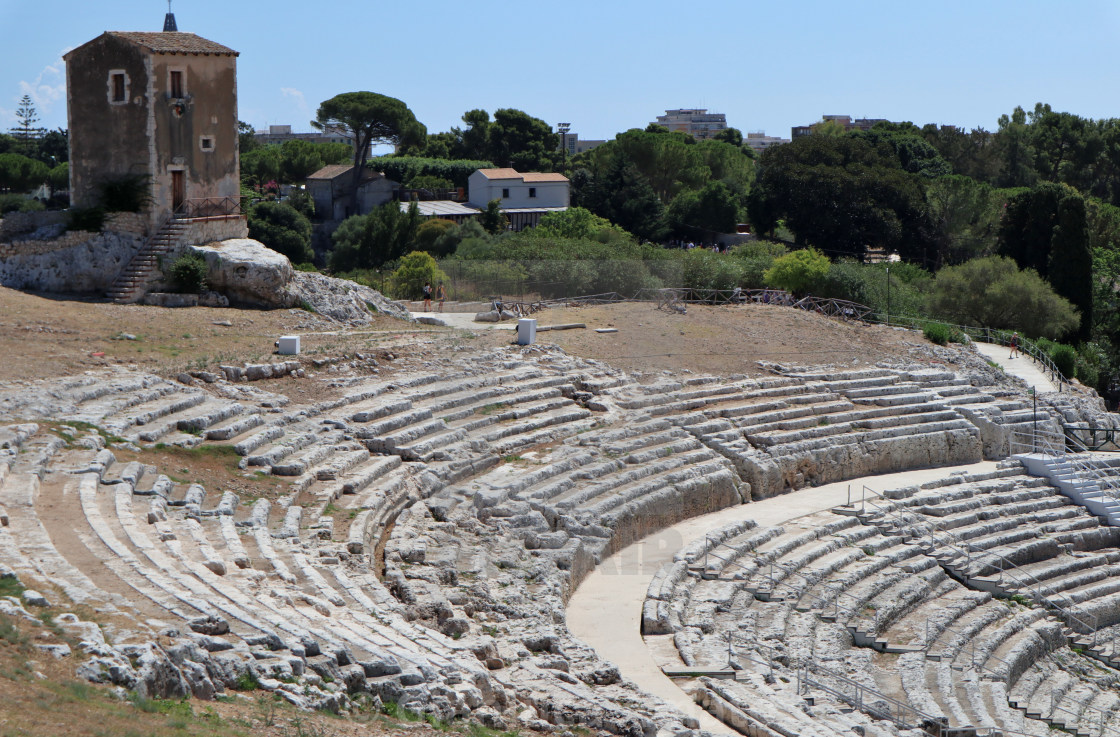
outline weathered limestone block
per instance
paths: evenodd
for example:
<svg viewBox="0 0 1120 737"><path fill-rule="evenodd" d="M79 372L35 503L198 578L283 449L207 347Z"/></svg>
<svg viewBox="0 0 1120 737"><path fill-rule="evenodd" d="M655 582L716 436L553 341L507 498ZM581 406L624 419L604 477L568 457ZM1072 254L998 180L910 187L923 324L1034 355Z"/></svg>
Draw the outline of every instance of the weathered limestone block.
<svg viewBox="0 0 1120 737"><path fill-rule="evenodd" d="M286 257L251 239L232 239L201 246L190 246L189 251L200 254L206 261L208 266L207 281L211 288L227 296L232 304L261 307L289 307L297 304L298 299L290 288L294 272L290 262Z"/></svg>

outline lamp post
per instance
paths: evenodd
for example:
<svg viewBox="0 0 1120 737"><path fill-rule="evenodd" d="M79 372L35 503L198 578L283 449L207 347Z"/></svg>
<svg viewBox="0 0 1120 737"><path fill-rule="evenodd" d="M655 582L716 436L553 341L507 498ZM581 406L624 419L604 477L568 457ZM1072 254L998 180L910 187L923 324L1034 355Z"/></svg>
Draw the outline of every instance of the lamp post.
<svg viewBox="0 0 1120 737"><path fill-rule="evenodd" d="M890 290L889 269L889 265L886 269L886 322L889 327L889 321L890 307Z"/></svg>

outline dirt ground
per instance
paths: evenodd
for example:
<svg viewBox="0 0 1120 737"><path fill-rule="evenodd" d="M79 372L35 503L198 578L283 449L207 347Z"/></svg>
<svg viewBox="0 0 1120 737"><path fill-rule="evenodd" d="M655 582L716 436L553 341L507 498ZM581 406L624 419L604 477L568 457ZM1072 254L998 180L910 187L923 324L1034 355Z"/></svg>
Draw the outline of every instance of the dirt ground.
<svg viewBox="0 0 1120 737"><path fill-rule="evenodd" d="M509 331L477 331L406 324L381 316L371 326L355 329L340 326L318 315L295 309L268 311L227 308L166 308L61 299L0 288L0 382L67 376L110 364L131 365L169 377L188 369L217 370L218 364L242 364L269 360L278 336L301 334L302 361L312 373L324 358L374 356L388 370L397 358L428 355L453 346L498 346L514 339ZM586 323L586 329L538 333L538 343L559 345L569 352L635 371L688 370L707 373L758 373L756 360L792 363L859 365L891 357L907 357L911 343L924 341L917 333L844 322L809 313L769 305L721 306L689 306L685 315L662 311L645 302L554 309L536 314L539 324ZM267 382L267 390L284 393L296 402L316 399L326 393L319 382L286 379ZM618 333L597 333L595 328L616 328Z"/></svg>

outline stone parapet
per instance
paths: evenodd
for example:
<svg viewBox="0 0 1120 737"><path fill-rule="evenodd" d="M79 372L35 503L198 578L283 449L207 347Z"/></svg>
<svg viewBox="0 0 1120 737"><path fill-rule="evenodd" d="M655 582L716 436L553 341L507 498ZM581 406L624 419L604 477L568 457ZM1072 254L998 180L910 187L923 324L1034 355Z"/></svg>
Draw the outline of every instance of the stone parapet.
<svg viewBox="0 0 1120 737"><path fill-rule="evenodd" d="M188 221L190 228L185 240L188 245L204 245L227 240L248 238L248 230L246 218L242 216L225 216L223 217L195 218Z"/></svg>

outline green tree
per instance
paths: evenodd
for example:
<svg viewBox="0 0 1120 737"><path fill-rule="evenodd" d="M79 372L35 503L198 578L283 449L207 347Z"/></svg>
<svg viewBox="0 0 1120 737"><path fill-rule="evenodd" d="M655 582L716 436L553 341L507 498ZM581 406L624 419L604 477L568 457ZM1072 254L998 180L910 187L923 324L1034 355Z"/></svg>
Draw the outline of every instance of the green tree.
<svg viewBox="0 0 1120 737"><path fill-rule="evenodd" d="M36 158L51 167L68 162L69 152L69 144L68 131L60 129L45 131L38 140Z"/></svg>
<svg viewBox="0 0 1120 737"><path fill-rule="evenodd" d="M702 190L684 192L674 199L667 212L667 219L675 234L681 237L710 237L716 234L735 232L740 218L740 211L738 200L723 182L715 181L707 183Z"/></svg>
<svg viewBox="0 0 1120 737"><path fill-rule="evenodd" d="M455 158L478 159L487 159L490 155L489 131L490 123L490 117L488 111L481 109L474 109L464 113L462 119L467 127L463 130L453 129L453 133L458 139L459 144L457 150L453 151Z"/></svg>
<svg viewBox="0 0 1120 737"><path fill-rule="evenodd" d="M371 92L362 91L339 94L321 103L317 111L316 119L310 123L319 130L338 130L352 137L354 148L353 152L352 207L357 210L357 190L371 146L375 144L414 145L424 142L426 135L426 130L406 104L395 98Z"/></svg>
<svg viewBox="0 0 1120 737"><path fill-rule="evenodd" d="M547 122L529 115L521 110L507 108L495 110L493 122L487 126L488 158L501 166L508 166L523 172L553 172L560 163L559 139Z"/></svg>
<svg viewBox="0 0 1120 737"><path fill-rule="evenodd" d="M69 186L69 167L68 163L61 163L49 170L47 180L52 192L59 190L66 190Z"/></svg>
<svg viewBox="0 0 1120 737"><path fill-rule="evenodd" d="M609 169L594 178L583 190L579 205L619 226L642 240L659 241L667 234L664 208L649 182L624 155L617 155L614 159Z"/></svg>
<svg viewBox="0 0 1120 737"><path fill-rule="evenodd" d="M401 210L401 203L393 201L376 208L367 215L352 216L344 221L333 235L334 246L329 259L331 269L338 272L375 268L404 255L414 241L420 224L420 217L416 204L412 202L405 212Z"/></svg>
<svg viewBox="0 0 1120 737"><path fill-rule="evenodd" d="M729 127L717 132L712 136L711 140L727 143L737 147L741 146L743 141L743 136L740 130L733 127Z"/></svg>
<svg viewBox="0 0 1120 737"><path fill-rule="evenodd" d="M562 211L550 212L542 216L537 226L525 233L532 237L586 239L605 243L618 240L633 241L633 236L621 228L581 207L570 207Z"/></svg>
<svg viewBox="0 0 1120 737"><path fill-rule="evenodd" d="M865 140L874 145L884 143L892 149L903 170L930 179L952 174L951 167L934 147L921 136L918 128L911 123L878 123L870 132L857 131L850 135Z"/></svg>
<svg viewBox="0 0 1120 737"><path fill-rule="evenodd" d="M493 199L488 202L485 210L479 215L478 219L484 230L491 234L496 234L505 230L508 225L508 220L500 210L501 203L500 199Z"/></svg>
<svg viewBox="0 0 1120 737"><path fill-rule="evenodd" d="M295 139L283 142L280 147L281 162L280 169L280 181L287 183L302 183L312 174L322 168L324 164L319 145L308 141Z"/></svg>
<svg viewBox="0 0 1120 737"><path fill-rule="evenodd" d="M795 234L798 242L862 258L868 246L898 251L904 258L923 259L932 257L931 230L923 191L918 177L903 170L892 149L884 143L876 144L851 136L810 135L799 138L788 144L767 149L760 159L760 174L755 186L761 191L752 195L748 208L755 227L765 230L781 219Z"/></svg>
<svg viewBox="0 0 1120 737"><path fill-rule="evenodd" d="M303 263L312 261L315 255L311 247L312 228L309 220L294 208L285 203L273 202L262 202L249 209L248 220L249 237L284 255L293 263Z"/></svg>
<svg viewBox="0 0 1120 737"><path fill-rule="evenodd" d="M431 286L434 294L435 286L441 282L446 284L449 280L446 274L439 268L431 255L422 251L414 251L403 256L400 260L398 268L390 275L390 283L392 287L394 296L399 299L417 299L421 296L423 287L426 283Z"/></svg>
<svg viewBox="0 0 1120 737"><path fill-rule="evenodd" d="M240 165L242 182L258 190L267 182L280 180L283 157L279 146L271 145L256 148L240 157Z"/></svg>
<svg viewBox="0 0 1120 737"><path fill-rule="evenodd" d="M791 252L774 260L773 265L763 274L767 285L801 295L812 289L829 272L830 262L827 256L812 247Z"/></svg>
<svg viewBox="0 0 1120 737"><path fill-rule="evenodd" d="M1001 162L1000 169L997 179L997 187L1017 187L1030 186L1037 180L1037 175L1032 166L1032 153L1030 149L1030 132L1027 125L1025 110L1017 106L1010 116L1004 115L999 118L997 136Z"/></svg>
<svg viewBox="0 0 1120 737"><path fill-rule="evenodd" d="M415 239L412 244L412 250L425 252L431 254L435 257L440 258L451 255L454 251L453 247L447 251L442 250L446 245L450 245L450 240L446 238L448 231L456 228L458 224L449 220L433 218L424 221L417 228Z"/></svg>
<svg viewBox="0 0 1120 737"><path fill-rule="evenodd" d="M1052 236L1048 269L1048 281L1057 293L1070 301L1080 311L1081 321L1077 336L1081 342L1090 339L1093 321L1093 289L1092 258L1089 242L1085 202L1080 195L1069 195L1059 202Z"/></svg>
<svg viewBox="0 0 1120 737"><path fill-rule="evenodd" d="M27 192L48 180L50 169L41 162L18 153L0 154L0 191L21 192Z"/></svg>
<svg viewBox="0 0 1120 737"><path fill-rule="evenodd" d="M947 264L958 264L973 258L989 255L995 252L1003 207L1006 202L1007 190L996 190L987 184L961 175L950 175L927 182L925 195L933 229L933 243L936 250L935 267Z"/></svg>
<svg viewBox="0 0 1120 737"><path fill-rule="evenodd" d="M1020 270L1013 260L998 255L973 260L957 266L945 267L938 272L933 283L928 305L929 312L940 319L962 324L1020 331L1031 337L1058 338L1079 326L1079 317L1074 306L1059 295L1032 269Z"/></svg>
<svg viewBox="0 0 1120 737"><path fill-rule="evenodd" d="M262 146L255 136L255 129L251 124L238 120L238 146L239 154L243 156Z"/></svg>
<svg viewBox="0 0 1120 737"><path fill-rule="evenodd" d="M28 156L34 156L38 150L38 139L45 133L45 129L35 125L39 122L38 113L30 96L25 94L21 99L15 113L17 125L9 131L17 141L17 147L20 152Z"/></svg>

